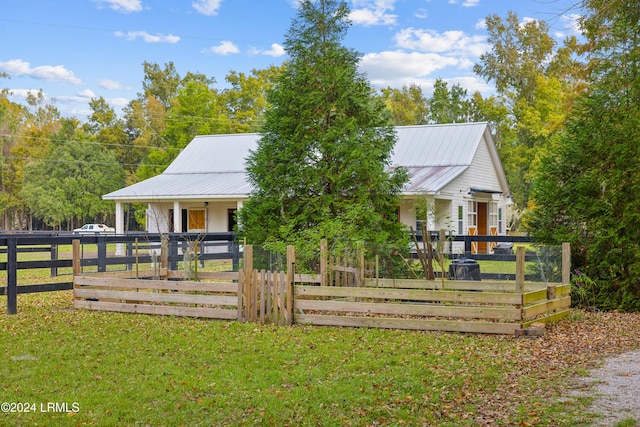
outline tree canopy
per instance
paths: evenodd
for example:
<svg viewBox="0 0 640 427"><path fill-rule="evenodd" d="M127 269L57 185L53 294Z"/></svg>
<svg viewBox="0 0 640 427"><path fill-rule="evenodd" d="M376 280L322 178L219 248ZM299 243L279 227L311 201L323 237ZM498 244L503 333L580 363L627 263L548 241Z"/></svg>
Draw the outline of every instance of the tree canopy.
<svg viewBox="0 0 640 427"><path fill-rule="evenodd" d="M586 2L592 11L584 23L590 46L589 89L578 99L558 142L541 160L543 167L532 193L534 203L527 217L527 227L532 235L544 242L553 243L568 241L572 243L575 265L580 267L581 273L593 277L598 286L587 290L598 306L610 309L640 310L640 231L637 226L640 219L640 172L637 166L640 160L640 108L638 101L640 94L640 6L623 1L595 1Z"/></svg>
<svg viewBox="0 0 640 427"><path fill-rule="evenodd" d="M302 1L285 40L289 61L268 97L271 108L267 110L258 148L247 159L248 176L255 189L241 211L242 232L249 242L260 244L296 244L297 252L315 251L321 238L327 238L336 249L349 249L358 244L381 245L403 239L404 235L395 213L399 192L407 178L406 171L387 172L396 138L383 102L374 96L366 77L357 70L359 54L341 45L349 24L347 4L334 0Z"/></svg>

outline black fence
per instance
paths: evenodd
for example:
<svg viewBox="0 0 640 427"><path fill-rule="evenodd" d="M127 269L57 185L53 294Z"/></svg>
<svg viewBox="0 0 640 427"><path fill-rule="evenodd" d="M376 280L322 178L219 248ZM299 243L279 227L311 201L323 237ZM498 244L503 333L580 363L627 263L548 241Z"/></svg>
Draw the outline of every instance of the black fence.
<svg viewBox="0 0 640 427"><path fill-rule="evenodd" d="M198 260L202 263L207 260L231 260L233 269L237 271L240 258L240 249L233 232L199 234L183 233L174 233L166 235L143 233L129 233L125 235L98 234L94 235L79 235L68 233L42 233L11 232L0 234L0 272L6 272L6 286L0 286L0 295L7 295L7 313L17 314L17 294L68 290L73 288L73 278L69 281L18 286L18 270L49 269L51 277L57 277L59 268L70 268L74 265L72 257L60 258L59 247L63 245L72 245L73 240L80 240L81 245L95 245L97 253L91 257L81 257L80 262L81 267L93 266L100 272L106 272L109 265L124 265L126 269L131 270L135 263L150 263L160 259L153 255L154 251L159 255L163 237L167 239L168 256L167 260L170 269L177 269L177 264L183 260L184 253L190 245L199 245ZM43 253L46 259L26 261L18 261L18 253ZM116 244L119 248L114 256L107 256L107 248L108 244ZM140 249L145 254L140 256Z"/></svg>

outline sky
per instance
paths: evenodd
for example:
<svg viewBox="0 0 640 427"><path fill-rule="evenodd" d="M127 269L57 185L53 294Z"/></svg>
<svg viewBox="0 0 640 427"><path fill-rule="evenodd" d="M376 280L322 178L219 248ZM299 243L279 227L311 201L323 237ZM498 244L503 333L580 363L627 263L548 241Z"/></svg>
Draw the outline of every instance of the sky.
<svg viewBox="0 0 640 427"><path fill-rule="evenodd" d="M225 88L225 76L231 71L247 73L280 64L287 59L283 41L296 14L296 0L3 0L0 4L0 71L11 76L0 80L0 89L10 89L12 101L25 104L27 93L42 90L47 100L52 100L63 116L85 120L91 112L88 105L90 99L102 97L118 112L142 91L143 61L161 65L172 62L181 77L188 72L205 74L216 79L216 88ZM532 19L545 20L551 27L550 33L560 41L575 31L576 10L568 9L573 0L347 0L352 24L342 44L362 54L359 66L374 87L381 88L417 84L429 96L438 77L451 85L459 84L471 94L478 89L484 96L493 92L492 86L474 74L473 67L482 53L490 49L484 18L492 13L506 18L508 11L515 11L523 22Z"/></svg>

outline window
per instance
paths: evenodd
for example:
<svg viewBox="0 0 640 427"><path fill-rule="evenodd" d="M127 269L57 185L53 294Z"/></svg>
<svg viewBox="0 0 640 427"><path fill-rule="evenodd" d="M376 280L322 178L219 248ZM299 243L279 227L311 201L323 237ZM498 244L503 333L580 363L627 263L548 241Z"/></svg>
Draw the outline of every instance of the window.
<svg viewBox="0 0 640 427"><path fill-rule="evenodd" d="M489 210L489 227L493 229L493 228L497 229L498 227L498 212L497 203L495 202L489 202L488 208Z"/></svg>
<svg viewBox="0 0 640 427"><path fill-rule="evenodd" d="M469 202L468 200L467 213L467 226L470 228L474 227L473 228L477 227L477 202L472 200L470 200Z"/></svg>
<svg viewBox="0 0 640 427"><path fill-rule="evenodd" d="M205 209L199 209L195 210L188 210L188 231L205 231L206 227L205 222Z"/></svg>
<svg viewBox="0 0 640 427"><path fill-rule="evenodd" d="M461 206L458 206L458 235L465 235L464 228L464 221L463 206L459 205Z"/></svg>
<svg viewBox="0 0 640 427"><path fill-rule="evenodd" d="M502 212L502 208L498 208L498 233L501 234L503 233L503 223Z"/></svg>

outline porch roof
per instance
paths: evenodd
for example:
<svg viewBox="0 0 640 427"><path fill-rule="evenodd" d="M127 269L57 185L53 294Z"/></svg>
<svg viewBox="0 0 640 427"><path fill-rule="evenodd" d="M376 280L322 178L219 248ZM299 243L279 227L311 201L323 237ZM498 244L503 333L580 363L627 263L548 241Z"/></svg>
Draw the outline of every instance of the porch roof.
<svg viewBox="0 0 640 427"><path fill-rule="evenodd" d="M151 202L163 200L192 199L229 199L238 200L245 199L251 190L251 186L246 180L246 175L244 171L237 171L233 172L187 173L176 173L172 174L164 173L109 194L103 198L113 200L129 200L134 199L140 202Z"/></svg>

